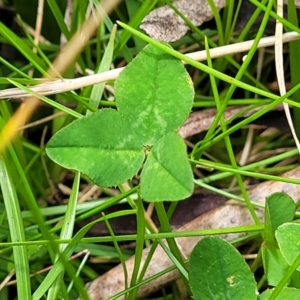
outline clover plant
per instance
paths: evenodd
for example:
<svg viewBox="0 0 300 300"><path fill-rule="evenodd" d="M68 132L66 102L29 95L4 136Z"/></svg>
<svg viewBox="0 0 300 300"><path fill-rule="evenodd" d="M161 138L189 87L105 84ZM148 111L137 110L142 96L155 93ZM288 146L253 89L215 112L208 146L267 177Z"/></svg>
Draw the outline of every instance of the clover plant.
<svg viewBox="0 0 300 300"><path fill-rule="evenodd" d="M265 217L265 223L263 235L263 242L261 248L261 256L258 255L256 265L262 264L264 269L266 284L264 285L265 289L262 293L258 293L258 285L255 280L254 275L244 259L234 246L218 237L205 237L195 246L191 254L190 261L189 283L195 300L222 299L242 299L277 300L299 299L300 295L300 284L299 286L300 270L300 224L292 223L296 210L296 206L293 200L287 195L283 193L275 193L266 198Z"/></svg>
<svg viewBox="0 0 300 300"><path fill-rule="evenodd" d="M115 186L132 178L141 171L140 178L140 191L143 198L147 201L180 200L186 198L193 193L193 175L188 159L184 142L176 132L186 119L191 111L194 94L193 84L181 61L151 45L147 45L137 56L121 73L115 83L116 110L110 108L102 109L90 115L80 118L57 132L49 142L46 151L48 155L52 160L66 168L79 171L87 175L93 182L101 187Z"/></svg>

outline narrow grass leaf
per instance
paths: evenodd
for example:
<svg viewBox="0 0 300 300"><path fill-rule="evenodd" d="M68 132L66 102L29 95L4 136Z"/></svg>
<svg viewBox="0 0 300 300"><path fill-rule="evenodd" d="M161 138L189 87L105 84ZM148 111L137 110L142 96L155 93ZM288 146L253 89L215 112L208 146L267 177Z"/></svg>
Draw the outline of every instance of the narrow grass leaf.
<svg viewBox="0 0 300 300"><path fill-rule="evenodd" d="M99 67L96 73L100 73L106 71L108 71L112 62L114 46L114 41L116 33L116 26L114 26L112 30L109 42L103 56ZM99 106L103 92L105 85L104 81L103 83L95 84L92 89L92 92L91 92L89 104L95 107L96 109ZM92 113L93 112L89 110L88 109L87 114L88 115Z"/></svg>
<svg viewBox="0 0 300 300"><path fill-rule="evenodd" d="M129 22L129 25L134 28L137 28L141 22L150 10L157 4L158 0L146 0L142 2L142 4L139 9L135 14L136 15L132 16ZM130 38L132 34L131 32L127 31L123 31L120 42L117 48L118 51L120 51L125 45Z"/></svg>
<svg viewBox="0 0 300 300"><path fill-rule="evenodd" d="M221 20L219 10L220 9L216 7L216 5L215 1L211 0L207 0L208 3L212 11L214 19L215 20L218 34L217 34L219 41L220 45L224 45L224 31Z"/></svg>
<svg viewBox="0 0 300 300"><path fill-rule="evenodd" d="M144 4L134 0L126 0L125 2L128 13L129 19L129 23L137 14L137 16L139 15L141 19L141 14L139 11L140 7ZM135 36L131 37L133 38L137 52L139 53L145 45L145 42L144 42L136 37ZM154 2L156 1L151 1ZM148 6L150 3L149 1L149 3Z"/></svg>
<svg viewBox="0 0 300 300"><path fill-rule="evenodd" d="M113 229L110 224L108 220L106 219L104 213L103 215L104 221L108 230L117 253L123 268L124 277L125 289L127 288L128 282L128 273L124 255L119 245L118 246L118 241L116 240L115 235Z"/></svg>
<svg viewBox="0 0 300 300"><path fill-rule="evenodd" d="M135 249L134 264L130 284L131 287L137 283L139 273L142 268L143 260L144 239L146 231L145 229L146 227L144 206L143 205L142 199L139 197L137 201L137 212L136 216L137 220L137 237ZM129 293L129 299L136 299L137 293L137 289L134 289L133 291Z"/></svg>
<svg viewBox="0 0 300 300"><path fill-rule="evenodd" d="M63 224L62 229L60 235L60 239L71 239L73 235L74 226L75 222L76 211L76 207L78 196L80 181L80 174L78 171L75 176L70 197L68 202L67 209L65 216L63 220ZM58 295L60 291L61 284L63 284L64 272L62 271L58 276L53 284L49 290L47 297L48 300L54 299L58 299ZM60 244L58 249L62 252L66 248L66 244ZM56 258L59 259L59 257Z"/></svg>
<svg viewBox="0 0 300 300"><path fill-rule="evenodd" d="M227 128L224 116L222 112L225 111L226 105L222 105L226 102L226 104L229 100L228 98L221 102L220 97L218 90L218 85L213 75L210 75L210 80L213 92L214 97L216 102L217 114L220 114L220 119L216 116L213 122L217 120L221 122L221 129L223 133L227 132ZM236 174L235 178L237 182L243 197L251 215L255 223L259 224L260 222L257 216L253 206L249 198L241 175ZM228 156L231 164L234 169L238 169L238 166L230 137L226 136L224 139ZM205 43L207 55L208 64L212 69L213 66L210 55L207 39L205 39ZM242 69L245 69L245 66L243 64ZM239 78L239 72L236 77ZM233 86L229 87L233 89ZM215 122L215 127L217 124ZM207 140L208 135L206 135ZM250 54L251 50L249 53Z"/></svg>
<svg viewBox="0 0 300 300"><path fill-rule="evenodd" d="M7 216L8 226L9 224L10 235L12 242L20 242L25 241L24 227L20 211L18 200L14 186L7 171L6 164L5 160L0 156L0 183ZM16 273L17 285L18 299L30 300L31 298L30 273L28 261L28 255L26 246L13 246L14 265Z"/></svg>
<svg viewBox="0 0 300 300"><path fill-rule="evenodd" d="M159 241L160 246L163 248L166 253L177 267L182 276L183 281L187 289L189 289L188 280L188 276L186 268L183 259L182 255L184 255L185 254L180 252L179 246L176 242L174 238L167 238L166 240L169 247L170 248L167 247L163 241ZM160 232L172 232L172 230L167 213L166 212L164 205L162 202L157 202L156 204L155 202L155 207L160 224Z"/></svg>
<svg viewBox="0 0 300 300"><path fill-rule="evenodd" d="M45 75L47 68L47 67L41 59L35 54L32 51L26 43L20 38L11 30L7 28L4 24L0 22L0 34L12 44L16 49L21 52L35 68L41 72L41 74Z"/></svg>
<svg viewBox="0 0 300 300"><path fill-rule="evenodd" d="M8 68L13 72L24 78L14 78L12 79L20 83L27 84L35 84L39 83L39 81L30 77L29 75L25 73L17 67L6 60L5 58L1 57L0 58L0 63L4 65ZM8 77L0 77L0 83L8 83L7 78ZM10 76L9 76L10 78L12 77Z"/></svg>
<svg viewBox="0 0 300 300"><path fill-rule="evenodd" d="M27 39L28 46L36 50L35 56L36 54L36 56L41 58L48 67L52 68L50 57L49 59L40 46L40 43L36 44L33 37L32 36L28 31L28 29L27 24L20 18L22 17L17 16L18 23L19 23L25 34ZM58 72L57 75L59 77L61 76Z"/></svg>
<svg viewBox="0 0 300 300"><path fill-rule="evenodd" d="M276 20L277 20L289 29L289 30L297 32L299 35L300 33L300 29L298 25L296 26L284 18L281 17L277 15L277 13L273 11L270 11L270 16ZM269 1L265 0L263 1L251 0L252 3L256 6L264 11L264 12L267 11L267 7L263 5ZM256 15L256 18L254 16L254 20L258 17Z"/></svg>
<svg viewBox="0 0 300 300"><path fill-rule="evenodd" d="M60 8L57 4L57 1L53 0L47 0L47 2L60 29L62 33L66 38L68 41L71 37L71 34L68 28L64 19L64 17Z"/></svg>
<svg viewBox="0 0 300 300"><path fill-rule="evenodd" d="M41 212L36 200L33 194L33 192L28 182L28 179L25 172L13 147L9 146L8 148L14 165L17 171L26 193L25 192L26 205L30 210L31 214L30 218L35 221L39 230L42 234L38 238L42 237L49 242L52 252L56 252L58 248L57 244L53 240L53 236L51 235L51 231Z"/></svg>
<svg viewBox="0 0 300 300"><path fill-rule="evenodd" d="M100 218L91 222L83 227L78 231L62 253L60 255L60 259L56 261L52 268L49 272L45 278L43 282L36 290L33 295L32 300L36 300L41 299L63 269L63 261L69 258L74 251L79 242L81 241L84 236L93 226L99 222L104 220L104 218ZM105 219L115 218L117 214L113 213L106 216ZM132 215L132 209L127 213ZM124 213L123 211L123 215L125 215ZM85 292L87 291L83 291L83 293Z"/></svg>

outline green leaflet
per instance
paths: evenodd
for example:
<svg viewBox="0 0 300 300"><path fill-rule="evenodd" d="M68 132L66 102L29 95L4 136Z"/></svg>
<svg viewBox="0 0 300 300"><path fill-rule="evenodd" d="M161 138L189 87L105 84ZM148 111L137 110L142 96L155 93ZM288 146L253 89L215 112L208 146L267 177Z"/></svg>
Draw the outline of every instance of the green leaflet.
<svg viewBox="0 0 300 300"><path fill-rule="evenodd" d="M102 187L115 186L135 176L139 171L145 158L145 149L150 150L141 175L141 194L146 201L180 200L191 195L193 191L193 175L187 158L185 144L175 131L180 127L191 111L194 94L193 85L189 76L181 62L152 45L148 45L141 52L123 71L115 82L116 102L117 110L104 109L75 121L58 132L49 142L46 150L49 157L57 163L66 168L77 170L87 175L93 182Z"/></svg>
<svg viewBox="0 0 300 300"><path fill-rule="evenodd" d="M191 195L193 191L193 175L186 153L186 147L183 141L178 134L171 132L159 140L153 147L144 166L141 176L141 192L146 201L160 201L161 199L170 200L178 200L183 199Z"/></svg>
<svg viewBox="0 0 300 300"><path fill-rule="evenodd" d="M139 135L143 144L152 146L159 139L168 132L177 130L187 118L191 110L194 96L193 84L183 65L179 60L149 44L143 50L122 72L116 81L115 85L116 89L116 102L119 112L128 120L131 125L133 130Z"/></svg>
<svg viewBox="0 0 300 300"><path fill-rule="evenodd" d="M90 177L90 179L98 185L104 187L113 186L133 177L138 171L144 159L143 147L127 124L116 110L109 109L104 109L89 116L78 119L58 132L49 142L46 150L49 157L62 166L82 172Z"/></svg>

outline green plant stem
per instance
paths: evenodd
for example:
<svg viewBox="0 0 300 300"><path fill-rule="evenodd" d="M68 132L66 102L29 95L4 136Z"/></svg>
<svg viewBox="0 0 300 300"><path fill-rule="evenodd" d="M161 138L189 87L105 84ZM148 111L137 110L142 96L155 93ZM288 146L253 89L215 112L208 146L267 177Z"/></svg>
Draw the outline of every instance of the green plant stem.
<svg viewBox="0 0 300 300"><path fill-rule="evenodd" d="M69 199L67 209L64 220L60 235L60 239L72 238L75 221L76 211L76 207L78 196L80 181L80 173L76 171L75 177L73 183L71 194ZM58 295L62 286L64 275L64 269L61 272L53 283L48 292L47 299L49 300L58 298ZM66 244L60 244L58 249L62 252L66 248ZM59 255L57 255L55 259L59 259Z"/></svg>
<svg viewBox="0 0 300 300"><path fill-rule="evenodd" d="M144 245L144 240L146 224L144 214L144 209L142 200L139 196L137 202L137 237L135 251L135 255L134 257L135 261L133 270L131 278L130 285L131 286L135 285L138 281L138 276L139 272L142 262L142 257ZM128 300L135 300L136 298L137 293L138 289L134 289L134 290L130 292L128 296Z"/></svg>
<svg viewBox="0 0 300 300"><path fill-rule="evenodd" d="M113 230L109 222L105 217L104 213L102 213L104 220L105 223L112 239L114 244L114 246L119 256L121 264L122 264L124 276L124 286L126 290L128 287L128 272L125 259L123 254L120 248L116 239L115 240L115 235Z"/></svg>
<svg viewBox="0 0 300 300"><path fill-rule="evenodd" d="M226 230L219 233L214 231L209 233L202 231L185 231L183 235L182 233L177 236L176 232L170 233L155 233L145 234L145 240L154 240L154 243L152 245L158 240L162 240L166 237L182 238L185 237L199 237L199 235L204 236L225 234L240 233L245 233L248 235L243 235L230 242L233 244L239 244L245 241L253 239L259 236L259 233L264 230L264 225L250 225L250 228L248 230L248 226L242 226L230 228L226 228ZM1 243L0 246L2 247L1 254L11 252L9 247L15 246L19 246L23 245L30 246L32 245L37 246L46 245L50 242L46 240L36 240L31 242L32 241ZM109 236L105 236L101 237L90 237L82 239L82 243L78 244L78 249L86 248L87 244L100 243L113 243L113 239ZM114 240L118 242L136 241L136 234L133 235L116 235ZM70 239L62 240L58 239L54 241L58 244L67 244L73 241ZM93 276L98 273L96 273L90 270L87 272ZM130 250L128 256L127 254L126 258L130 258L132 253ZM105 218L101 217L101 221L105 222ZM103 248L107 248L105 244ZM125 238L123 241L123 236Z"/></svg>
<svg viewBox="0 0 300 300"><path fill-rule="evenodd" d="M296 26L287 20L283 18L278 16L274 11L270 11L270 16L276 20L277 20L289 29L289 30L297 32L299 35L300 33L300 28L297 26ZM267 7L262 4L262 3L255 0L250 0L250 2L254 4L256 6L264 11L268 10L267 9Z"/></svg>
<svg viewBox="0 0 300 300"><path fill-rule="evenodd" d="M172 238L189 237L205 236L216 235L228 234L233 233L244 233L259 232L264 230L264 225L248 225L246 226L242 226L226 228L211 229L203 230L168 232L157 233L145 234L145 240ZM46 245L50 243L48 240L37 240L37 241L0 243L0 247L7 247L25 245ZM113 241L110 235L101 237L82 238L81 243L105 243ZM135 241L138 235L134 234L132 235L116 235L114 240L122 242L129 241ZM85 226L82 229L87 232L90 228L101 221L105 219L101 218ZM58 244L68 244L73 240L67 239L63 240L53 240Z"/></svg>
<svg viewBox="0 0 300 300"><path fill-rule="evenodd" d="M155 202L155 207L160 224L160 232L172 232L171 226L170 226L163 202ZM178 247L174 238L166 238L169 248L174 256L174 257L178 262L185 271L187 269L186 268L180 251ZM185 276L182 276L182 277L187 287L189 287L187 277L186 279L185 274L181 274Z"/></svg>
<svg viewBox="0 0 300 300"><path fill-rule="evenodd" d="M114 26L112 30L110 38L106 49L103 56L99 67L98 68L97 73L100 73L109 70L112 63L114 44L115 37L116 35L116 26ZM96 84L93 86L89 101L89 104L97 109L100 104L105 85L104 81L103 83ZM92 111L88 110L86 114L87 115L89 115L93 113Z"/></svg>
<svg viewBox="0 0 300 300"><path fill-rule="evenodd" d="M216 143L220 141L226 136L238 130L244 126L252 122L266 113L270 111L275 107L286 100L286 99L292 95L299 89L300 89L300 84L297 84L295 87L290 90L283 96L278 98L271 103L267 105L263 108L244 120L236 124L229 128L228 129L227 131L220 134L219 135L203 144L195 153L195 154L204 149L206 149L210 147Z"/></svg>
<svg viewBox="0 0 300 300"><path fill-rule="evenodd" d="M158 0L144 0L142 4L138 11L131 19L129 23L131 27L137 28L141 22L142 20L152 8L156 5L157 1ZM120 43L119 44L117 47L117 52L121 50L125 45L130 38L132 33L124 31L122 34Z"/></svg>
<svg viewBox="0 0 300 300"><path fill-rule="evenodd" d="M300 179L296 178L289 178L271 175L257 173L243 170L241 168L237 169L233 169L231 166L227 166L222 164L211 162L204 160L200 159L199 161L191 160L189 160L193 163L197 163L206 167L216 169L221 171L230 172L233 174L239 174L255 178L259 178L268 180L272 180L282 182L293 183L298 184L300 183ZM194 182L196 182L199 180L195 180Z"/></svg>
<svg viewBox="0 0 300 300"><path fill-rule="evenodd" d="M246 58L238 72L235 77L235 81L236 80L240 81L247 68L251 61L257 49L260 40L264 33L264 30L267 24L272 6L272 1L269 1L268 9L265 14L262 21L259 29L257 33L252 46L248 53ZM225 97L222 101L220 106L214 119L202 143L205 144L211 140L211 135L212 133L223 116L223 114L228 104L228 102L231 98L237 86L235 84L231 84ZM195 158L199 158L203 151L203 147L197 151L197 145L193 150L193 154ZM223 128L223 134L228 132L227 128ZM227 148L229 140L227 140L227 134L226 136L225 143L227 143ZM229 156L234 157L230 154L231 151L228 147ZM210 76L214 76L212 73ZM238 179L239 182L239 178Z"/></svg>

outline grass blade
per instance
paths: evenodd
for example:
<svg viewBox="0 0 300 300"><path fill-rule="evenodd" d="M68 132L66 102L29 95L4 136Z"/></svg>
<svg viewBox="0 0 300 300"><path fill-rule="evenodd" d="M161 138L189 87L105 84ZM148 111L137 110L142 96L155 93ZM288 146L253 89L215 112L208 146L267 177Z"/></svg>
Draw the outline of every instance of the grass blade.
<svg viewBox="0 0 300 300"><path fill-rule="evenodd" d="M74 179L72 190L68 204L66 214L65 216L63 225L60 236L61 239L67 239L72 238L74 226L75 225L76 207L78 196L80 181L80 174L81 173L77 172ZM62 269L60 273L49 290L47 297L48 300L55 299L57 299L61 286L62 283L63 285L64 270ZM60 251L62 251L66 248L66 244L60 244L59 247Z"/></svg>
<svg viewBox="0 0 300 300"><path fill-rule="evenodd" d="M0 157L0 183L1 187L9 226L10 234L12 242L16 242L25 241L24 225L23 224L18 200L14 186L10 178L6 167L6 163L3 157ZM27 249L26 246L13 246L13 251L14 261L16 273L17 285L18 299L22 299L27 300L31 299L30 273L29 268Z"/></svg>
<svg viewBox="0 0 300 300"><path fill-rule="evenodd" d="M105 51L99 67L97 71L97 73L102 73L100 72L108 71L112 62L114 46L114 41L116 33L116 26L114 26L110 37L109 42ZM89 104L95 107L97 109L100 103L100 100L102 96L105 85L104 81L103 83L96 84L93 86L90 98ZM89 110L88 109L87 114L88 115L92 113L93 112Z"/></svg>
<svg viewBox="0 0 300 300"><path fill-rule="evenodd" d="M23 54L34 67L42 73L40 74L46 75L46 70L47 68L43 61L35 54L32 51L27 44L12 31L6 27L3 23L0 22L0 34L8 41L19 51Z"/></svg>

